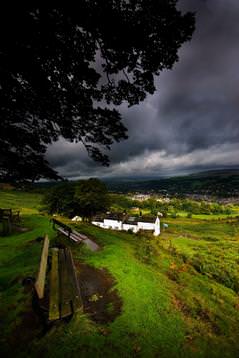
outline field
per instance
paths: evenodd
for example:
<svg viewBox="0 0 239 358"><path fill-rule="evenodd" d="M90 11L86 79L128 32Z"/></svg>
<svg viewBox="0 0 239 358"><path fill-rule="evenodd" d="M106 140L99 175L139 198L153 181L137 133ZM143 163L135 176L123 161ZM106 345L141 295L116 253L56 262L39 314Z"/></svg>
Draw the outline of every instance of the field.
<svg viewBox="0 0 239 358"><path fill-rule="evenodd" d="M0 286L1 290L0 323L0 349L3 357L146 357L239 357L239 351L239 224L238 219L220 218L207 219L191 217L166 218L165 222L169 225L157 239L148 234L133 235L127 233L108 231L84 224L77 224L77 229L89 235L103 248L94 254L82 246L74 245L63 239L56 239L48 217L39 211L41 195L10 191L1 191L0 196L0 207L21 208L22 216L21 226L29 230L0 238ZM114 283L109 292L117 295L119 304L114 319L106 321L96 321L91 311L77 314L68 322L59 322L45 329L32 307L32 295L21 283L26 276L36 276L39 262L42 243L35 239L48 232L52 245L59 241L71 247L80 278L84 279L84 265L105 273ZM88 300L93 303L103 299L96 291ZM106 310L109 313L115 309L114 302L107 305ZM92 306L97 309L97 302Z"/></svg>

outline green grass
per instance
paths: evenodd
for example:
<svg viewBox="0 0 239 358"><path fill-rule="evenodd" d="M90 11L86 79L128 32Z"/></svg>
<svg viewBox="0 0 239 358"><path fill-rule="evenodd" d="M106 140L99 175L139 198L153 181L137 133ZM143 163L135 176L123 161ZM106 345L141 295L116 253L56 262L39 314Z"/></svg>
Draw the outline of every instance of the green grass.
<svg viewBox="0 0 239 358"><path fill-rule="evenodd" d="M239 355L238 339L239 335L239 308L238 287L239 223L235 220L207 221L195 218L164 219L170 225L157 239L149 235L135 235L119 232L107 231L84 224L75 225L77 229L89 235L103 247L99 252L91 252L87 248L69 243L72 249L75 261L85 262L98 268L106 268L115 279L118 292L122 300L122 312L112 323L104 325L96 324L83 314L78 314L68 323L62 322L56 325L44 335L39 335L39 330L35 327L26 345L21 335L16 337L19 327L24 331L24 313L31 311L31 293L24 292L21 282L24 277L36 275L42 245L34 239L47 232L54 244L54 235L48 217L39 214L40 202L40 195L6 191L0 193L0 207L22 208L22 225L30 229L26 232L0 238L0 255L1 269L0 273L1 301L1 348L5 356L41 357L217 357L235 357Z"/></svg>
<svg viewBox="0 0 239 358"><path fill-rule="evenodd" d="M239 216L239 212L238 210L234 210L230 215L222 214L208 214L210 215L202 214L192 214L192 216L191 218L204 220L211 221L215 220L222 219L234 218L238 216ZM187 217L188 213L184 211L179 211L181 212L177 212L177 216L182 217Z"/></svg>
<svg viewBox="0 0 239 358"><path fill-rule="evenodd" d="M23 233L14 233L12 236L0 237L0 280L1 302L0 312L1 320L1 332L3 335L2 349L4 349L6 342L6 336L10 336L17 323L21 321L22 314L28 309L31 304L30 296L25 294L22 285L22 281L25 277L32 276L36 276L38 268L39 259L42 245L34 239L47 233L50 237L54 236L49 221L49 219L39 214L37 209L40 204L40 196L26 193L9 191L4 192L0 191L0 207L5 208L16 208L21 210L21 221L20 225L28 229L28 231Z"/></svg>

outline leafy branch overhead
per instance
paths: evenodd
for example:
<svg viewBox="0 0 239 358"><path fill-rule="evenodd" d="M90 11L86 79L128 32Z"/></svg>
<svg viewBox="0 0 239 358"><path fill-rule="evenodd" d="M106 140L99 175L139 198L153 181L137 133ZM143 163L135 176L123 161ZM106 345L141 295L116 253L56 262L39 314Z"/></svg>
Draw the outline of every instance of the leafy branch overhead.
<svg viewBox="0 0 239 358"><path fill-rule="evenodd" d="M154 77L164 69L170 69L178 59L177 51L183 43L191 38L194 28L194 15L190 13L183 14L177 9L175 0L108 0L100 1L78 0L77 5L47 6L37 6L33 4L25 7L21 4L14 7L1 9L0 14L1 39L0 44L0 99L1 103L0 142L1 149L0 164L0 176L10 179L36 179L40 177L50 177L57 178L57 174L44 159L47 146L61 137L72 142L82 142L92 158L105 164L109 163L108 158L104 153L104 149L109 149L113 143L127 138L127 130L121 120L121 115L113 107L125 101L131 106L144 100L147 94L155 92ZM32 172L24 169L24 165L29 165L28 158L43 158L40 164L36 165ZM18 158L22 162L18 168Z"/></svg>

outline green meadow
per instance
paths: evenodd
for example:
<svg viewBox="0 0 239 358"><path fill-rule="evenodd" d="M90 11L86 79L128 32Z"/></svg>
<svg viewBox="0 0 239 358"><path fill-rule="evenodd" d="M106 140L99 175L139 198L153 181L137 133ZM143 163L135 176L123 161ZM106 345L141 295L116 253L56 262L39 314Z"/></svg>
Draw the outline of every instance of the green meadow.
<svg viewBox="0 0 239 358"><path fill-rule="evenodd" d="M157 239L149 234L134 234L104 230L87 224L72 224L63 218L79 231L87 234L101 246L101 251L91 252L83 245L78 245L57 237L47 216L41 210L41 194L11 191L0 191L0 207L21 209L21 224L27 231L0 238L0 288L1 292L0 319L0 350L3 357L165 357L239 357L239 222L237 218L209 218L186 217L168 218L161 220L169 225ZM112 289L116 289L122 303L121 310L112 322L104 323L95 322L86 312L78 313L69 321L60 321L45 330L32 307L32 294L22 284L24 277L36 276L40 259L42 244L37 238L45 233L49 235L52 246L60 242L69 246L72 250L75 262L80 274L81 262L101 270L105 269L113 278L115 283Z"/></svg>

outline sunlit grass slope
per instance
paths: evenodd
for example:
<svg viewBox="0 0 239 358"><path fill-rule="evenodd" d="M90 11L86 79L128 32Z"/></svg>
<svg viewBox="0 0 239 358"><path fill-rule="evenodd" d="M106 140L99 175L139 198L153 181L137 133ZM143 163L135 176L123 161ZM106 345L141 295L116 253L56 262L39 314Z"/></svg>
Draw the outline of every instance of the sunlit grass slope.
<svg viewBox="0 0 239 358"><path fill-rule="evenodd" d="M24 277L36 274L40 256L41 244L35 241L36 237L48 232L54 243L54 235L48 217L38 214L40 195L9 192L0 192L0 207L21 207L23 214L23 226L30 228L28 232L0 238L0 250L1 270L0 274L1 292L1 304L0 311L3 318L1 329L1 348L6 356L39 357L179 357L223 357L239 357L239 331L238 264L239 242L237 221L227 222L222 221L214 222L183 218L164 220L170 225L157 240L149 235L135 235L104 230L84 224L77 225L77 229L89 235L103 247L99 252L92 253L84 247L65 242L72 247L75 261L84 262L99 268L106 268L115 279L118 292L122 300L122 312L113 322L104 325L95 323L83 314L78 314L69 323L60 322L44 334L40 334L40 328L35 327L29 336L19 335L15 338L20 326L24 331L25 313L31 311L31 298L29 292L24 292L21 282Z"/></svg>

